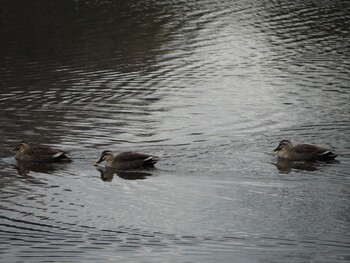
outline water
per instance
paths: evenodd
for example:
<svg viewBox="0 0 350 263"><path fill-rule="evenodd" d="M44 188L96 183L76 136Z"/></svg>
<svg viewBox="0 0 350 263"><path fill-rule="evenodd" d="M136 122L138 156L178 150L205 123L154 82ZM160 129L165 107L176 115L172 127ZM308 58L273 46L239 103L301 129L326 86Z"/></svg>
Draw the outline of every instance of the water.
<svg viewBox="0 0 350 263"><path fill-rule="evenodd" d="M1 87L0 216L0 253L2 262L47 261L70 262L74 261L177 262L350 262L350 198L350 122L349 1L200 1L126 1L121 3L80 1L21 3L6 1L1 3L0 82ZM282 138L296 143L307 142L329 147L342 154L335 162L292 166L278 161L270 153ZM162 158L155 170L107 174L92 165L106 148L118 152L133 150L155 154ZM22 139L31 142L48 144L67 150L74 161L68 164L36 165L18 165L9 151Z"/></svg>

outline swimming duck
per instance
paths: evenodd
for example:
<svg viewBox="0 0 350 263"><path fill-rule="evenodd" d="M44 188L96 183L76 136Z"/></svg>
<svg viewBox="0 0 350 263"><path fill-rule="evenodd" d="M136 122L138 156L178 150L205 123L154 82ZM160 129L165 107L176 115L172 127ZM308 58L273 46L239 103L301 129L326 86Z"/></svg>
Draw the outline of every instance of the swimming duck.
<svg viewBox="0 0 350 263"><path fill-rule="evenodd" d="M134 152L124 152L114 156L113 151L107 150L102 152L100 159L93 164L96 166L101 162L106 161L106 168L112 168L118 170L140 169L145 168L153 168L155 163L159 162L159 157L152 155L142 153Z"/></svg>
<svg viewBox="0 0 350 263"><path fill-rule="evenodd" d="M12 151L16 152L16 157L15 155L16 160L23 161L27 161L41 163L46 163L62 161L69 161L71 160L67 157L65 152L61 150L44 145L38 144L30 144L24 141L21 141Z"/></svg>
<svg viewBox="0 0 350 263"><path fill-rule="evenodd" d="M290 160L291 161L316 161L318 160L323 161L332 160L336 158L337 154L328 149L313 145L309 144L301 144L293 146L289 140L282 140L279 144L273 151L277 153L278 157Z"/></svg>

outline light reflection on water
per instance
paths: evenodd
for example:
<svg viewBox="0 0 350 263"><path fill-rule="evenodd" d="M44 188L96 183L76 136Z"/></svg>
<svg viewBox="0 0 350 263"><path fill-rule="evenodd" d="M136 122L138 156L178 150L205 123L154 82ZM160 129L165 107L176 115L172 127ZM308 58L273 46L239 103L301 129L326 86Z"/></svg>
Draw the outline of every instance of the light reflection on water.
<svg viewBox="0 0 350 263"><path fill-rule="evenodd" d="M142 2L90 4L79 1L75 3L31 5L21 7L32 12L20 13L29 24L22 24L17 15L11 12L15 4L4 4L2 33L7 41L1 41L0 105L2 126L0 195L1 257L8 261L28 260L91 261L122 260L160 262L173 261L268 262L344 262L349 260L349 136L350 128L348 40L349 22L348 3L344 1L298 3L254 1L186 2ZM302 166L279 162L269 153L283 137L298 142L308 142L330 147L344 154L335 162ZM117 173L95 168L92 164L106 148L115 151L135 150L156 154L162 158L155 170ZM74 162L62 165L32 165L16 163L9 151L20 139L54 145L68 151ZM57 12L47 15L53 6ZM33 19L39 11L43 16Z"/></svg>

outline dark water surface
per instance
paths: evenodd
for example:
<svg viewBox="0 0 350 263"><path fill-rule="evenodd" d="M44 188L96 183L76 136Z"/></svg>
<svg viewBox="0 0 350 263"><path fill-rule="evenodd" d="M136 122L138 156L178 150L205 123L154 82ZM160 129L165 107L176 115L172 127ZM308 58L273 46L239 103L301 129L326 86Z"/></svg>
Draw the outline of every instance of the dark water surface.
<svg viewBox="0 0 350 263"><path fill-rule="evenodd" d="M260 1L256 0L240 1L168 1L40 1L0 1L0 123L0 257L2 262L54 261L59 262L113 261L128 262L350 262L350 6L349 1ZM162 159L154 171L105 174L91 165L106 148L115 151L135 150L159 155ZM296 143L307 142L329 147L343 154L336 162L292 166L278 161L270 153L281 139L289 139ZM32 142L49 144L66 150L75 161L69 164L45 165L19 165L9 151L22 139Z"/></svg>

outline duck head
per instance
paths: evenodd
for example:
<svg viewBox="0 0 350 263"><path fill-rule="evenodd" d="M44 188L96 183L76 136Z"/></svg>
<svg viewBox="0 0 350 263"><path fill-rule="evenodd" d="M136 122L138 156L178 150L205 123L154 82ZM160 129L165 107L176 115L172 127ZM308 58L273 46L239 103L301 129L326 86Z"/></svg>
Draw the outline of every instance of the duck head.
<svg viewBox="0 0 350 263"><path fill-rule="evenodd" d="M278 146L274 149L273 148L273 152L287 152L293 147L292 143L288 140L281 140Z"/></svg>
<svg viewBox="0 0 350 263"><path fill-rule="evenodd" d="M22 154L26 152L30 149L30 145L24 141L21 141L15 148L10 151L12 151L18 153L22 153Z"/></svg>
<svg viewBox="0 0 350 263"><path fill-rule="evenodd" d="M102 152L101 156L98 161L94 164L95 166L104 161L108 162L107 163L107 167L108 165L109 167L114 160L114 156L112 151L108 150Z"/></svg>

